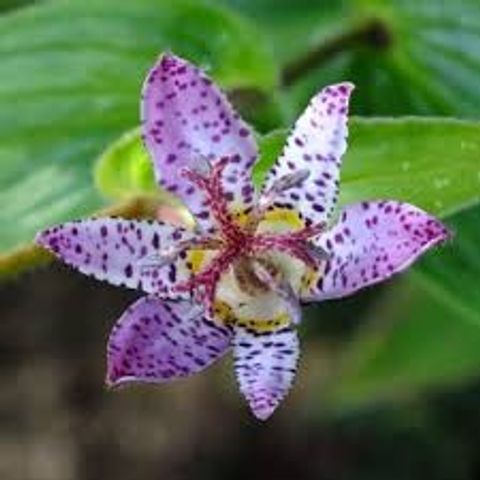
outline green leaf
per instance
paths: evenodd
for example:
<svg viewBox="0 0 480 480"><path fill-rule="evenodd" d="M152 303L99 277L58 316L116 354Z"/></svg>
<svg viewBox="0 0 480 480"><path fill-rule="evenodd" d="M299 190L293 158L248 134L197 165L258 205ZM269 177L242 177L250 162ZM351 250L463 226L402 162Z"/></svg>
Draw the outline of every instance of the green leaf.
<svg viewBox="0 0 480 480"><path fill-rule="evenodd" d="M480 329L480 298L478 285L480 278L480 207L477 206L456 214L449 222L454 236L451 244L436 255L426 258L416 273L417 283L430 292L433 297L456 313L460 317L473 323Z"/></svg>
<svg viewBox="0 0 480 480"><path fill-rule="evenodd" d="M363 0L357 0L353 2L357 7L359 12L351 12L367 18L378 18L383 22L389 36L388 42L354 50L345 70L345 74L354 81L359 81L358 111L368 115L436 114L479 118L480 96L477 86L480 69L480 60L477 53L480 46L480 3L475 0L466 0L459 2L445 2L441 0L394 0L371 2Z"/></svg>
<svg viewBox="0 0 480 480"><path fill-rule="evenodd" d="M448 215L480 200L480 123L436 118L417 118L412 117L399 119L352 119L350 123L349 148L343 162L340 193L340 204L347 204L367 199L382 198L392 198L412 203L440 216ZM285 142L286 132L278 131L264 138L262 142L262 157L256 168L255 177L259 183L279 154Z"/></svg>
<svg viewBox="0 0 480 480"><path fill-rule="evenodd" d="M477 85L480 72L480 3L476 0L451 1L437 0L329 0L314 2L306 0L290 1L222 0L228 4L250 16L263 25L270 35L277 58L284 63L286 71L301 58L307 59L306 66L296 78L292 93L294 97L294 112L298 112L306 103L311 95L327 83L345 80L353 81L359 87L353 103L354 113L361 115L454 115L478 118L480 110L480 92Z"/></svg>
<svg viewBox="0 0 480 480"><path fill-rule="evenodd" d="M480 200L480 123L448 119L412 118L398 119L352 119L350 123L350 145L343 163L340 201L342 205L368 199L383 198L392 198L412 203L440 216L448 215ZM147 154L141 144L138 129L125 135L103 155L95 171L96 182L102 194L115 199L138 193L150 193L154 188L153 174ZM254 182L259 186L267 172L281 152L287 136L286 131L277 131L260 138L260 159L254 170Z"/></svg>
<svg viewBox="0 0 480 480"><path fill-rule="evenodd" d="M36 0L1 0L0 3L0 13L4 13L9 10L12 10L20 8L25 6L34 2Z"/></svg>
<svg viewBox="0 0 480 480"><path fill-rule="evenodd" d="M140 129L136 128L123 135L106 150L99 158L96 164L94 175L96 186L103 195L114 200L128 198L134 195L143 194L158 195L160 190L154 178L151 160L140 138Z"/></svg>
<svg viewBox="0 0 480 480"><path fill-rule="evenodd" d="M296 56L314 43L334 32L338 20L340 16L340 12L344 12L344 0L323 0L319 1L305 0L297 0L293 2L289 0L217 0L249 16L268 30L274 52L280 61L286 61Z"/></svg>
<svg viewBox="0 0 480 480"><path fill-rule="evenodd" d="M140 128L135 128L125 133L108 147L100 156L95 164L94 171L95 184L102 195L114 201L141 194L166 196L166 192L159 188L155 180L151 159L141 140ZM284 138L283 134L279 135L274 133L261 137L256 137L260 145L260 156L262 160L261 164L272 164L275 159L272 155L276 155L281 146L279 142L283 142ZM258 186L263 174L260 170L256 169L254 175Z"/></svg>
<svg viewBox="0 0 480 480"><path fill-rule="evenodd" d="M422 391L450 387L480 376L480 326L466 320L459 312L435 297L410 275L406 277L404 283L392 289L390 297L370 313L370 319L350 343L344 346L342 353L336 361L338 367L329 384L323 400L329 409L342 412L383 402L396 402L408 399Z"/></svg>
<svg viewBox="0 0 480 480"><path fill-rule="evenodd" d="M330 385L330 390L327 395L331 408L343 410L372 404L381 401L389 401L407 398L420 390L449 386L480 375L480 299L478 293L478 280L480 276L480 228L480 205L454 215L448 222L455 233L453 241L442 249L425 257L403 280L397 289L392 289L383 303L375 308L371 314L371 322L365 324L360 332L344 350L342 357L343 368Z"/></svg>
<svg viewBox="0 0 480 480"><path fill-rule="evenodd" d="M50 224L91 214L107 203L93 186L92 163L101 152L124 131L138 124L138 108L141 84L146 73L162 50L168 48L210 69L212 75L226 88L254 88L269 92L275 87L276 70L262 36L247 22L224 9L193 0L137 0L133 2L119 2L112 0L63 1L47 2L13 11L0 17L0 78L0 95L2 106L0 114L0 220L2 227L0 235L0 251L6 251L31 240L36 231ZM141 176L141 166L135 165L136 174Z"/></svg>

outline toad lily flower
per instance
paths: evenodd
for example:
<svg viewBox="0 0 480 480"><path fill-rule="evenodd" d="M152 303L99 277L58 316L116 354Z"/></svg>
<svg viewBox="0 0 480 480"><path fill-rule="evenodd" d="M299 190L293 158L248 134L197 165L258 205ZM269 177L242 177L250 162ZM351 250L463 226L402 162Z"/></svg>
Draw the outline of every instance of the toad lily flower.
<svg viewBox="0 0 480 480"><path fill-rule="evenodd" d="M266 177L262 191L256 192L250 175L258 154L252 130L244 123L215 84L192 64L169 53L161 57L146 79L142 99L143 138L153 160L158 183L184 201L196 222L195 229L154 221L132 221L109 218L74 221L50 228L39 234L36 241L85 274L147 293L129 308L115 325L108 341L106 381L110 387L132 382L161 383L198 373L232 349L236 376L241 390L256 418L268 419L289 390L296 371L300 348L295 326L301 321L300 303L342 297L383 280L405 269L423 252L447 238L447 230L439 221L412 205L389 200L363 202L346 207L332 227L332 215L337 199L341 158L346 148L348 100L353 87L349 82L329 86L316 95L297 122L282 153Z"/></svg>

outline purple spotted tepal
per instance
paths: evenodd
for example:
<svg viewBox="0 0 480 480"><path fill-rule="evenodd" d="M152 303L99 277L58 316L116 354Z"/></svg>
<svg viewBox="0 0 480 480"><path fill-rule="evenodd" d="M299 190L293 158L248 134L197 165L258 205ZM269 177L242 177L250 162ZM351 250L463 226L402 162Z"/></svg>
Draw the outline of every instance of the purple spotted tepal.
<svg viewBox="0 0 480 480"><path fill-rule="evenodd" d="M250 176L258 154L252 130L239 117L221 92L204 73L184 60L169 54L162 56L146 79L142 99L143 138L152 158L158 183L178 196L189 209L195 221L195 229L153 221L132 221L104 218L72 222L47 229L39 234L36 241L82 272L111 283L141 290L146 294L122 314L109 337L107 356L107 384L114 386L130 382L162 383L197 373L232 349L239 387L257 418L268 419L288 391L296 372L299 349L296 326L301 320L301 303L341 297L386 279L408 267L420 254L449 237L443 224L414 206L392 200L370 201L345 207L334 224L332 216L337 199L341 158L346 149L348 101L353 85L345 83L329 86L316 95L295 125L282 154L268 173L263 189L256 191Z"/></svg>

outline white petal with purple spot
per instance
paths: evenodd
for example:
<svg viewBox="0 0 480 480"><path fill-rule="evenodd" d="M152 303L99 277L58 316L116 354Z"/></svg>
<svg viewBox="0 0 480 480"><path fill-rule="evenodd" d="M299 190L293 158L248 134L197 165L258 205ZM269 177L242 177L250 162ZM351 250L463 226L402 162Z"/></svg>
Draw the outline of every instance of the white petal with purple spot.
<svg viewBox="0 0 480 480"><path fill-rule="evenodd" d="M169 293L169 287L178 281L188 278L190 273L185 260L181 258L161 268L149 267L145 265L146 260L156 256L163 250L176 245L181 242L193 238L193 233L180 227L163 224L155 221L138 221L109 218L98 218L67 223L49 228L38 234L35 241L51 251L69 265L86 274L113 284L141 290L147 293Z"/></svg>
<svg viewBox="0 0 480 480"><path fill-rule="evenodd" d="M223 174L224 191L227 199L235 204L251 204L254 194L251 178L251 170L257 156L257 149L253 134L248 125L241 120L219 88L200 70L186 61L170 54L164 54L149 74L143 87L142 114L144 141L153 159L157 180L169 190L182 198L200 224L208 228L213 223L210 212L201 191L181 176L182 169L203 170L207 161L213 165L223 157L229 157L230 161Z"/></svg>
<svg viewBox="0 0 480 480"><path fill-rule="evenodd" d="M371 201L352 205L345 208L337 225L317 240L318 245L332 256L325 264L325 268L319 273L317 278L303 296L305 300L319 300L342 297L350 294L366 286L380 282L403 270L412 264L419 256L430 248L448 239L450 233L438 220L416 207L408 204L394 201Z"/></svg>
<svg viewBox="0 0 480 480"><path fill-rule="evenodd" d="M276 199L276 205L281 207L299 210L307 223L318 223L327 221L335 206L337 201L341 159L346 149L348 104L353 85L349 83L328 86L314 97L305 111L296 123L288 139L283 152L270 171L267 177L264 188L265 193L272 188L281 178L285 178L297 171L307 171L311 173L301 183L279 193Z"/></svg>
<svg viewBox="0 0 480 480"><path fill-rule="evenodd" d="M233 341L235 370L240 389L247 401L254 415L261 420L265 420L272 415L291 387L296 372L299 353L299 343L296 331L290 327L267 333L256 333L241 327L236 327Z"/></svg>
<svg viewBox="0 0 480 480"><path fill-rule="evenodd" d="M204 316L201 308L186 301L170 301L152 297L144 297L132 305L121 317L113 328L107 345L107 385L116 386L130 382L144 382L161 383L189 376L202 370L220 358L228 351L231 341L231 330L218 326Z"/></svg>

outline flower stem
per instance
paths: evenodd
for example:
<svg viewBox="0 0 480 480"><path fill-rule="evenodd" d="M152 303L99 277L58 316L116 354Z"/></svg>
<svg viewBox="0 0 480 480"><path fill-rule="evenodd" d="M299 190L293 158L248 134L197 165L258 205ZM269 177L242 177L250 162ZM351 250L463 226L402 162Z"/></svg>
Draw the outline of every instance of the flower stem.
<svg viewBox="0 0 480 480"><path fill-rule="evenodd" d="M350 30L341 33L324 41L285 65L282 72L281 79L281 84L285 87L290 87L308 74L339 54L352 49L357 46L368 46L379 49L384 49L391 45L392 41L392 36L390 30L383 20L375 18L371 18L354 27Z"/></svg>

